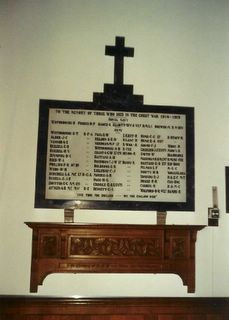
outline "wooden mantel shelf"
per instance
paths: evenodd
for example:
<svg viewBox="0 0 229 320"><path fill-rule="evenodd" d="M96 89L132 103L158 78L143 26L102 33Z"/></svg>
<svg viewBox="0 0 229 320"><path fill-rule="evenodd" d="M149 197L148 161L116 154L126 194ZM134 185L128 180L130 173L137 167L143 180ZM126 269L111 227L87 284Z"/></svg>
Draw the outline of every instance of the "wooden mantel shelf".
<svg viewBox="0 0 229 320"><path fill-rule="evenodd" d="M178 274L188 288L189 293L195 292L195 245L197 232L206 226L200 225L142 225L110 224L88 224L56 223L47 223L25 222L33 230L32 243L32 254L30 288L30 292L37 292L38 285L42 285L44 279L48 274L55 273L169 273Z"/></svg>

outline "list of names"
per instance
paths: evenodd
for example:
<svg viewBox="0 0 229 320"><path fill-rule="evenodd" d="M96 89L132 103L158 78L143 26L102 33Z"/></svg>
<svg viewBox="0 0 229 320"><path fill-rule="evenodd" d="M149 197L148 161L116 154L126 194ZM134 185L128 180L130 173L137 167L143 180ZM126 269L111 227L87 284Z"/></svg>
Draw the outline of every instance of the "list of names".
<svg viewBox="0 0 229 320"><path fill-rule="evenodd" d="M145 112L129 112L94 110L50 108L49 113L48 141L46 175L46 199L81 200L98 200L175 202L186 202L186 115L180 114Z"/></svg>

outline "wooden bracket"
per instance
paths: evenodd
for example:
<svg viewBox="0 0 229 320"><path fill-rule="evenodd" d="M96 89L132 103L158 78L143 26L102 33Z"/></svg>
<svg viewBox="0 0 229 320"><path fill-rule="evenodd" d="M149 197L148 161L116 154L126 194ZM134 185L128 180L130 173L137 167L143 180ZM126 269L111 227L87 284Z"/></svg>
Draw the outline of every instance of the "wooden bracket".
<svg viewBox="0 0 229 320"><path fill-rule="evenodd" d="M27 222L27 224L33 231L32 257L30 291L37 292L38 286L42 284L46 276L52 273L172 273L177 274L182 278L184 285L188 285L188 292L195 292L195 244L197 231L205 227L197 225L192 226L188 225L134 225L102 224L78 224L56 223L41 223Z"/></svg>

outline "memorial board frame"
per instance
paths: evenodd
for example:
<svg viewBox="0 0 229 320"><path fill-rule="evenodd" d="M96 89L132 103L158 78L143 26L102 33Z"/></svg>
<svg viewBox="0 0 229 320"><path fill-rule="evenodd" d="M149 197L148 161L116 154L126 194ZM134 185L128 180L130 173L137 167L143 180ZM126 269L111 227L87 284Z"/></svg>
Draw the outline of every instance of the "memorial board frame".
<svg viewBox="0 0 229 320"><path fill-rule="evenodd" d="M35 204L35 208L65 208L73 206L77 203L78 208L85 209L126 210L145 210L168 211L194 211L194 195L195 191L194 182L194 108L190 107L167 106L155 105L145 105L137 103L122 102L122 99L118 102L111 99L96 99L92 102L49 100L40 100L38 137L37 154L36 177ZM96 114L113 114L112 120L110 120L110 125L119 122L117 114L122 114L125 121L125 115L135 114L139 120L139 114L148 117L152 117L153 123L152 135L154 135L156 123L154 119L162 116L168 117L167 134L169 129L173 135L173 130L168 128L177 124L172 119L182 118L184 126L180 136L184 142L184 148L180 153L185 159L185 166L183 176L185 183L183 193L183 198L179 202L178 198L164 197L162 201L159 196L159 201L152 196L153 188L149 188L149 184L153 181L152 177L148 179L142 179L148 181L146 191L147 194L151 194L152 199L148 198L141 198L142 194L131 198L130 196L116 199L108 197L101 198L102 192L98 199L94 195L89 199L84 196L63 197L47 197L47 174L50 174L48 167L50 167L50 152L51 141L49 137L50 127L50 122L55 121L60 125L60 118L52 118L53 111L56 113L61 113L63 118L62 129L64 133L70 125L63 122L71 122L70 128L77 127L75 113L79 113L79 111L85 111L87 117L89 112L94 113L96 122ZM76 146L81 154L86 143ZM58 174L52 182L58 184ZM84 126L85 130L90 128L90 119L89 123ZM90 190L88 194L92 194L93 186L89 185ZM104 133L104 127L100 127L99 133ZM60 173L60 167L54 167L53 169ZM171 156L168 156L166 167L168 172L168 163ZM55 146L58 147L58 139L54 140ZM140 124L137 122L131 122L133 126ZM157 136L159 130L163 130L162 127L155 131ZM57 137L62 138L63 134L56 134ZM59 146L62 153L64 152L63 146ZM90 157L95 155L91 150ZM136 131L135 126L130 130ZM110 130L109 134L112 139L112 133ZM62 162L64 166L68 164L66 162ZM177 148L170 150L176 152ZM74 117L71 121L71 113ZM70 129L71 135L74 129ZM148 153L149 158L153 156ZM51 159L57 161L59 158ZM94 130L93 136L96 134ZM140 163L137 167L141 167ZM91 171L95 170L91 167ZM81 178L81 186L83 181ZM123 185L122 191L125 189ZM68 168L64 167L65 171Z"/></svg>
<svg viewBox="0 0 229 320"><path fill-rule="evenodd" d="M229 213L229 166L226 166L225 169L225 195L226 209L226 213Z"/></svg>

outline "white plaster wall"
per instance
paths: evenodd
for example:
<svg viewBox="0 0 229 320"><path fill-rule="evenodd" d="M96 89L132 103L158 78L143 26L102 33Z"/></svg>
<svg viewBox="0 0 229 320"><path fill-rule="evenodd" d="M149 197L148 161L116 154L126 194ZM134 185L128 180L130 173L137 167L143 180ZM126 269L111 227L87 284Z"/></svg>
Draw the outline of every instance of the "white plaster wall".
<svg viewBox="0 0 229 320"><path fill-rule="evenodd" d="M159 104L195 106L196 167L196 208L194 213L172 212L168 214L168 223L183 224L207 224L207 208L212 205L211 190L213 185L218 186L221 213L220 226L216 228L206 228L198 234L196 264L196 294L188 294L179 277L175 275L123 275L83 274L79 275L63 274L48 276L39 290L39 295L72 296L229 296L229 214L225 214L225 184L224 169L229 163L229 0L40 0L0 0L0 149L0 294L29 294L31 243L31 230L24 225L24 221L63 221L63 212L58 210L34 209L34 192L39 99L91 101L93 92L102 92L104 83L113 82L113 59L104 55L104 46L114 44L115 36L125 36L127 46L135 47L135 57L125 60L125 83L134 85L134 94L143 94L145 104ZM81 222L126 223L155 223L155 212L113 212L84 210L77 213L77 220Z"/></svg>

